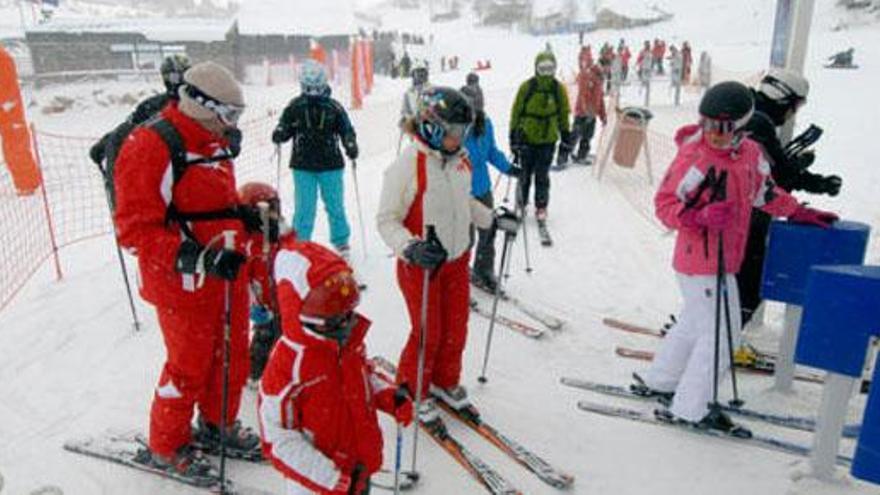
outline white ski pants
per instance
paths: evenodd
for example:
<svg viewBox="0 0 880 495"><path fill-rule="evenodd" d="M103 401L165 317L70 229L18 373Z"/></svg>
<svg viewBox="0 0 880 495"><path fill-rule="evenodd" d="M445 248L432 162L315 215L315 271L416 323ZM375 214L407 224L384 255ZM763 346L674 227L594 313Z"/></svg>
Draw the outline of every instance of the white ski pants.
<svg viewBox="0 0 880 495"><path fill-rule="evenodd" d="M708 412L708 404L713 399L715 343L716 289L717 277L713 275L701 275L697 276L677 274L678 281L683 298L683 307L675 324L665 338L651 366L643 378L649 387L662 391L674 391L675 395L670 410L676 416L691 421L700 421ZM726 278L731 330L735 349L738 345L741 327L739 296L735 276L727 273ZM720 389L730 367L723 299L720 306L720 335L718 381Z"/></svg>

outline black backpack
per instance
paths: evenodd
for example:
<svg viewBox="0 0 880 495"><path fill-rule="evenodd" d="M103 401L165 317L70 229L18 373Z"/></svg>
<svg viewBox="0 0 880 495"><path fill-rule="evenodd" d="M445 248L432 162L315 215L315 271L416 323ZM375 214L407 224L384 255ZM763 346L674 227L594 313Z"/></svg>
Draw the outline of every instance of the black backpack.
<svg viewBox="0 0 880 495"><path fill-rule="evenodd" d="M139 126L151 128L163 141L168 149L172 166L172 190L182 177L189 166L202 163L211 163L233 158L233 153L229 153L209 158L187 159L187 153L182 136L170 122L160 115L156 115ZM187 237L195 241L195 237L187 223L193 221L203 221L234 218L241 219L241 214L235 206L226 209L195 213L188 213L180 212L175 206L172 194L172 199L166 211L166 224L176 222ZM122 126L114 133L107 145L108 152L104 167L99 165L103 178L111 214L115 213L116 205L115 182L114 170L118 152L121 148L122 142L138 125L133 125L126 131Z"/></svg>

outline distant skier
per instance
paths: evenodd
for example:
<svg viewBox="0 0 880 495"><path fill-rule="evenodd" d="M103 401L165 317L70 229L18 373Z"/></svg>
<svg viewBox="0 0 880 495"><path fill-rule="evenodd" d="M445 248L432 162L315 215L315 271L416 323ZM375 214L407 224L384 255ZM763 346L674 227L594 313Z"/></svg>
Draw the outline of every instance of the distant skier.
<svg viewBox="0 0 880 495"><path fill-rule="evenodd" d="M691 83L691 76L693 61L693 57L692 50L688 41L684 41L680 52L682 59L682 72L681 79L683 84L687 85Z"/></svg>
<svg viewBox="0 0 880 495"><path fill-rule="evenodd" d="M175 102L179 101L178 91L183 83L183 74L191 65L189 59L184 55L177 54L166 57L160 67L160 72L165 88L165 92L153 95L139 103L135 109L124 122L106 134L89 149L90 157L95 164L102 165L106 159L114 161L123 141L135 127L145 122L160 112L171 101Z"/></svg>
<svg viewBox="0 0 880 495"><path fill-rule="evenodd" d="M833 68L850 68L855 67L853 59L854 53L854 48L850 48L848 49L837 53L827 58L831 63L825 67Z"/></svg>
<svg viewBox="0 0 880 495"><path fill-rule="evenodd" d="M494 205L492 186L488 169L489 162L501 173L518 178L523 170L519 167L511 164L501 150L497 148L494 132L494 127L490 118L485 114L483 96L477 75L473 73L468 75L466 85L461 88L461 92L467 97L475 112L474 124L467 136L465 144L472 167L472 196L491 209ZM478 229L478 238L471 277L471 282L489 292L495 292L498 284L495 265L495 229Z"/></svg>
<svg viewBox="0 0 880 495"><path fill-rule="evenodd" d="M773 68L766 74L753 92L755 103L755 112L745 128L750 138L760 144L771 168L771 174L777 185L788 192L797 191L837 196L843 183L838 175L825 176L807 171L815 157L811 149L789 157L778 137L777 130L792 118L805 103L809 90L809 83L802 75L786 70ZM761 277L771 217L756 208L752 215L744 262L737 278L742 305L743 326L749 322L761 301L760 294Z"/></svg>
<svg viewBox="0 0 880 495"><path fill-rule="evenodd" d="M705 90L712 84L712 60L708 52L701 52L698 68L699 85Z"/></svg>
<svg viewBox="0 0 880 495"><path fill-rule="evenodd" d="M659 75L664 75L665 72L663 63L666 52L666 43L662 40L658 38L654 39L654 44L651 50L653 64L654 68Z"/></svg>
<svg viewBox="0 0 880 495"><path fill-rule="evenodd" d="M589 165L589 155L591 147L591 143L595 130L597 117L601 122L603 126L607 123L603 86L603 77L601 69L594 64L582 68L577 77L578 92L575 107L575 113L572 136L571 147L577 149L574 161L579 164Z"/></svg>
<svg viewBox="0 0 880 495"><path fill-rule="evenodd" d="M274 262L275 283L277 287L283 334L270 357L261 381L258 402L258 413L264 455L285 478L288 494L366 495L370 490L370 476L382 467L382 433L377 416L377 409L392 415L397 422L407 426L413 419L413 405L406 395L397 393L397 388L374 373L367 359L365 337L371 323L357 311L360 297L357 284L347 263L328 249L311 242L299 242L289 237L282 241Z"/></svg>
<svg viewBox="0 0 880 495"><path fill-rule="evenodd" d="M644 85L650 84L650 78L651 80L654 64L653 56L650 42L646 40L641 51L638 54L636 62L637 72L640 82Z"/></svg>
<svg viewBox="0 0 880 495"><path fill-rule="evenodd" d="M630 50L628 46L626 45L625 40L621 38L617 50L617 58L621 60L622 76L621 80L625 83L627 81L629 72L630 60L632 55Z"/></svg>
<svg viewBox="0 0 880 495"><path fill-rule="evenodd" d="M417 369L422 307L422 287L426 275L430 280L427 301L427 336L424 344L424 367L421 409L418 413L423 422L438 418L437 406L426 395L432 385L442 399L458 410L470 404L467 393L460 381L469 314L469 279L468 268L472 224L484 229L492 226L492 211L471 196L471 167L463 147L464 140L473 120L473 110L463 95L452 88L432 87L422 93L416 117L406 122L405 129L414 139L385 171L377 217L377 226L382 239L397 257L397 279L409 313L410 336L400 356L397 380L414 395L417 387Z"/></svg>
<svg viewBox="0 0 880 495"><path fill-rule="evenodd" d="M422 60L417 60L413 65L410 75L411 76L412 84L404 94L399 122L400 126L414 117L417 113L420 95L429 85L429 72L427 64Z"/></svg>
<svg viewBox="0 0 880 495"><path fill-rule="evenodd" d="M205 449L219 451L221 428L225 428L226 449L246 455L259 448L259 437L236 420L248 370L248 305L247 278L240 273L247 259L244 245L255 218L238 205L232 156L226 134L236 126L244 107L242 89L228 70L210 61L192 66L184 75L180 104L168 104L160 113L161 120L135 129L123 144L116 162L115 181L118 202L115 217L120 245L136 253L141 275L140 293L144 300L154 305L168 356L155 389L150 416L149 447L138 454L135 461L182 476L205 477L212 469L210 462L192 444L193 438ZM228 349L228 389L225 414L221 394L225 371L222 357ZM185 149L175 149L169 138L175 132ZM228 348L224 346L224 321L230 321ZM191 423L195 406L199 413L194 430Z"/></svg>
<svg viewBox="0 0 880 495"><path fill-rule="evenodd" d="M344 160L339 148L340 141L347 157L353 161L359 156L355 131L343 106L331 97L323 66L309 60L303 64L300 76L301 94L293 99L284 110L272 135L272 141L278 145L292 139L290 166L293 170L294 188L294 211L293 226L300 240L311 240L313 231L319 190L327 212L330 230L330 243L346 260L350 253L350 227L346 216L344 202Z"/></svg>
<svg viewBox="0 0 880 495"><path fill-rule="evenodd" d="M716 306L717 275L721 269L727 281L732 336L736 339L739 332L739 300L733 275L738 271L743 257L751 209L756 206L775 216L787 216L792 221L826 227L836 219L836 215L799 205L796 199L774 184L767 164L758 145L744 136L744 128L753 112L753 97L748 87L736 82L725 82L714 86L705 94L699 106L700 124L684 126L677 133L678 154L670 166L655 197L656 216L668 227L677 231L673 265L683 297L684 305L675 325L665 339L652 365L638 382L630 388L641 395L671 397L671 407L655 412L660 420L695 424L702 428L719 430L735 436L751 436L748 430L735 424L720 409L708 407L713 397L714 352L720 356L718 374L720 380L729 369L726 333L722 325L720 342L715 342ZM718 266L718 247L722 234L724 243L723 268Z"/></svg>
<svg viewBox="0 0 880 495"><path fill-rule="evenodd" d="M510 125L510 149L518 156L524 172L521 178L518 199L525 207L529 202L529 193L533 176L535 187L534 197L536 218L543 221L547 216L547 209L549 202L550 179L549 171L557 141L559 145L559 155L557 163L565 165L571 150L571 140L569 116L570 112L569 96L565 87L555 76L557 67L556 59L552 52L544 51L537 55L534 66L535 75L521 84L518 90L511 112Z"/></svg>

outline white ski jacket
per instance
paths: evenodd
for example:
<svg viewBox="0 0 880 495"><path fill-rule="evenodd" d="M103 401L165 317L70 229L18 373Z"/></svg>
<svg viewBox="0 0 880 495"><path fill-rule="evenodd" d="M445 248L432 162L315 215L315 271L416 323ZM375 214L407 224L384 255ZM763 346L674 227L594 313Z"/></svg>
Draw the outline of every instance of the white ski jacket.
<svg viewBox="0 0 880 495"><path fill-rule="evenodd" d="M385 171L377 219L378 230L384 242L401 258L408 243L425 236L429 225L434 226L439 240L447 251L449 260L454 260L467 252L471 246L471 223L482 229L492 228L493 212L470 195L472 168L464 149L455 155L447 157L425 145L418 137L413 137L412 142Z"/></svg>

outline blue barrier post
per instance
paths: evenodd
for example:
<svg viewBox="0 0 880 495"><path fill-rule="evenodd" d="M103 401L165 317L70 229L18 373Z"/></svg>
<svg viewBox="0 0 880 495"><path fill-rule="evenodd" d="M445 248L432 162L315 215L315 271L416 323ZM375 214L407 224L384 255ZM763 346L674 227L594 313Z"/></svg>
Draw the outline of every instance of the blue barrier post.
<svg viewBox="0 0 880 495"><path fill-rule="evenodd" d="M780 343L775 372L775 389L784 392L791 392L794 373L794 355L800 324L803 304L810 267L817 265L859 264L863 262L870 230L867 225L855 222L841 221L826 229L783 221L774 221L770 228L769 242L763 271L762 286L762 295L764 299L786 303L784 330Z"/></svg>
<svg viewBox="0 0 880 495"><path fill-rule="evenodd" d="M873 337L880 335L880 266L843 265L839 266L817 266L811 270L805 295L803 320L797 345L796 363L827 370L810 463L814 477L827 480L832 477L846 411L856 383L861 377L868 348ZM855 476L880 484L880 388L874 381L864 416L852 472ZM875 380L878 372L875 367Z"/></svg>

